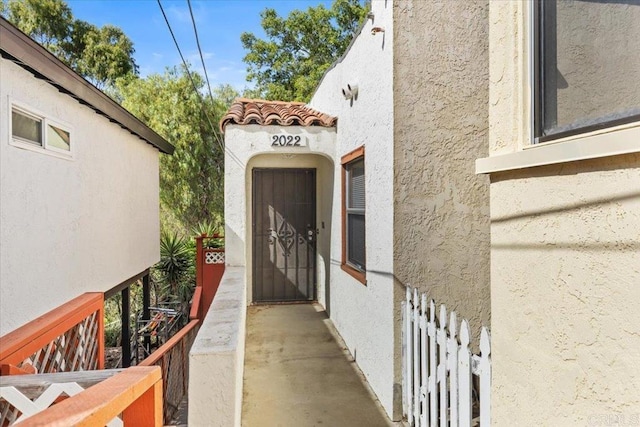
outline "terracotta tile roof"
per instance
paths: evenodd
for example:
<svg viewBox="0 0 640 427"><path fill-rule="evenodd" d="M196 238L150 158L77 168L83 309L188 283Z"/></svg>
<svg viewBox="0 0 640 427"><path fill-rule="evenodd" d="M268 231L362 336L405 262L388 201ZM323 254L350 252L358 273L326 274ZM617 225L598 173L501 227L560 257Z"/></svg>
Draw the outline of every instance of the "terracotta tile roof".
<svg viewBox="0 0 640 427"><path fill-rule="evenodd" d="M222 118L220 124L220 128L223 133L227 124L249 125L248 124L268 125L291 126L313 126L334 127L338 119L312 109L302 102L293 102L273 101L254 99L236 98L227 112Z"/></svg>

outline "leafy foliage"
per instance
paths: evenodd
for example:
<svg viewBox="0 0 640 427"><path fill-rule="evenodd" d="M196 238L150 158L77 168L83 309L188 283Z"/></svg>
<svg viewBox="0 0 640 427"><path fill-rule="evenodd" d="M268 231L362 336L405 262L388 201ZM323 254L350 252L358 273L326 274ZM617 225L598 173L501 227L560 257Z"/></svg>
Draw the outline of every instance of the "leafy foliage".
<svg viewBox="0 0 640 427"><path fill-rule="evenodd" d="M360 0L335 0L329 10L323 5L308 8L306 11L294 10L286 18L280 17L274 9L268 8L261 13L262 20L261 24L266 34L266 39L260 39L252 33L242 33L241 38L242 45L248 52L244 59L248 67L247 80L256 82L256 90L249 95L270 99L308 101L323 74L345 51L366 15L368 7L362 4Z"/></svg>
<svg viewBox="0 0 640 427"><path fill-rule="evenodd" d="M221 221L223 209L223 164L222 137L217 124L227 108L228 102L238 94L229 86L218 87L214 94L214 99L206 98L203 103L193 87L184 69L175 67L162 74L153 74L144 79L135 78L121 79L117 86L122 105L174 145L176 149L173 156L162 156L160 169L161 209L163 216L163 227L186 234L201 221ZM204 87L204 80L196 73L191 73L199 90Z"/></svg>
<svg viewBox="0 0 640 427"><path fill-rule="evenodd" d="M117 78L132 74L137 74L137 66L133 57L134 50L132 41L117 27L108 24L100 28L85 21L74 19L70 7L62 0L2 0L1 13L16 26L98 87L102 88L113 85Z"/></svg>

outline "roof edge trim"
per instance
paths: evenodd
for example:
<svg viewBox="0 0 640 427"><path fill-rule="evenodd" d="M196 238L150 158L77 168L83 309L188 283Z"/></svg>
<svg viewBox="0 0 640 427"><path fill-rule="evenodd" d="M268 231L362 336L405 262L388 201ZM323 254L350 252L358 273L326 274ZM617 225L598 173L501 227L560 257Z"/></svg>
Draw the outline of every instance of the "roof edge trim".
<svg viewBox="0 0 640 427"><path fill-rule="evenodd" d="M0 51L19 61L18 65L27 69L59 89L86 104L99 113L120 125L164 153L173 154L175 147L138 119L132 114L62 62L52 54L5 19L0 17Z"/></svg>

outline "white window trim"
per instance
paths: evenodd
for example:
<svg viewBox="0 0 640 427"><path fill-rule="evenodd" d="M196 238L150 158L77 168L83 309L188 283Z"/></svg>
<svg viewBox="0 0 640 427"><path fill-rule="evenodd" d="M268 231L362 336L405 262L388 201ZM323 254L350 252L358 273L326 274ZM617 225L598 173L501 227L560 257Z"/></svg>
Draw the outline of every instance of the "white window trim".
<svg viewBox="0 0 640 427"><path fill-rule="evenodd" d="M634 123L587 134L577 135L563 139L539 144L533 144L517 152L493 156L476 160L476 173L481 174L527 168L583 160L593 159L640 152L640 123Z"/></svg>
<svg viewBox="0 0 640 427"><path fill-rule="evenodd" d="M67 160L74 160L75 154L75 140L73 137L73 127L57 119L53 119L45 113L24 104L9 97L8 100L8 110L9 114L8 123L8 137L9 145L22 149L48 155ZM23 114L41 120L42 126L42 146L36 144L13 136L11 113L15 110ZM70 134L70 150L68 151L47 145L47 132L49 124Z"/></svg>
<svg viewBox="0 0 640 427"><path fill-rule="evenodd" d="M542 143L535 143L533 122L534 118L534 96L533 77L534 70L533 27L534 23L533 14L533 2L523 9L524 15L521 22L525 23L524 36L526 41L522 45L525 65L519 78L522 85L521 95L524 101L523 110L515 114L524 121L521 129L524 138L520 139L520 143L514 142L518 151L501 154L496 154L476 160L476 174L484 174L578 161L640 152L640 121L578 134Z"/></svg>

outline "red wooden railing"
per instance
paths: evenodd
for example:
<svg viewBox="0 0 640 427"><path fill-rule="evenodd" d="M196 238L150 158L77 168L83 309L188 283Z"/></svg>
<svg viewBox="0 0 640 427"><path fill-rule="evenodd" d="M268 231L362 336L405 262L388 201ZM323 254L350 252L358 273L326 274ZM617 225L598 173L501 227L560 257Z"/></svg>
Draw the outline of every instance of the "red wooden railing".
<svg viewBox="0 0 640 427"><path fill-rule="evenodd" d="M201 301L202 297L202 286L196 286L194 294L191 307L189 316L189 320L202 319L202 305Z"/></svg>
<svg viewBox="0 0 640 427"><path fill-rule="evenodd" d="M2 375L34 373L48 373L87 370L104 369L104 334L103 293L86 293L58 307L0 338L0 370Z"/></svg>
<svg viewBox="0 0 640 427"><path fill-rule="evenodd" d="M222 248L206 248L204 243L213 240L221 240L224 238L217 234L212 236L204 235L196 238L196 293L201 287L202 300L202 304L200 308L200 316L205 316L214 298L225 270L225 250Z"/></svg>
<svg viewBox="0 0 640 427"><path fill-rule="evenodd" d="M163 425L162 406L163 387L162 382L161 369L155 366L151 367L146 367L135 366L127 369L105 380L34 415L20 423L20 426L104 426L121 413L124 426L141 427L157 427Z"/></svg>
<svg viewBox="0 0 640 427"><path fill-rule="evenodd" d="M22 425L104 425L121 412L125 425L138 426L157 426L169 421L188 390L188 355L200 325L214 298L224 272L224 249L206 248L203 243L209 239L221 239L216 235L212 237L202 236L197 238L196 285L190 313L190 322L137 367L129 368L116 375L25 420ZM104 295L100 293L87 293L59 307L5 336L0 338L0 367L3 375L104 369Z"/></svg>
<svg viewBox="0 0 640 427"><path fill-rule="evenodd" d="M188 390L189 352L197 334L201 320L196 319L191 321L175 335L143 361L137 366L160 366L164 385L163 392L163 415L165 424L170 422L179 405L187 394Z"/></svg>

